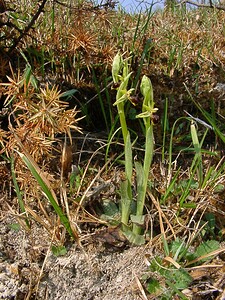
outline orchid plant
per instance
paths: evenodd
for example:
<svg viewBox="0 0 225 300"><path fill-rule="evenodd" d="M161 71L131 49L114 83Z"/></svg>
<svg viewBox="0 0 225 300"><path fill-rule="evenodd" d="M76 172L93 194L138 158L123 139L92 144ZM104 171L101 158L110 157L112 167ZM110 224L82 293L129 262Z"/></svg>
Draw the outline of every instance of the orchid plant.
<svg viewBox="0 0 225 300"><path fill-rule="evenodd" d="M112 73L114 84L117 90L115 105L117 106L118 113L123 137L124 142L125 164L125 179L121 184L120 192L121 196L121 221L124 232L130 241L137 244L144 242L144 238L141 234L144 221L144 215L143 217L149 173L153 157L154 145L153 126L154 124L153 117L158 108L154 108L153 91L152 85L150 79L144 75L141 81L140 88L141 93L144 97L142 107L142 112L135 118L142 118L145 128L145 153L143 166L140 162L135 162L137 188L136 207L136 215L131 214L131 204L133 203L132 182L133 168L132 145L129 131L127 125L125 111L125 105L128 100L135 105L132 95L134 88L128 88L128 85L132 72L129 71L129 59L123 59L122 55L118 53L113 60Z"/></svg>

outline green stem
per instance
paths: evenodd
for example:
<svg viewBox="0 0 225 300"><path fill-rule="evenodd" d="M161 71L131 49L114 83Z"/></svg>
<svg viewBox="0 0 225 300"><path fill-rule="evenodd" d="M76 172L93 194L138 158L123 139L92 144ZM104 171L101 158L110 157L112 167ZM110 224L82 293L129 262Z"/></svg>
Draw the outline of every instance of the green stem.
<svg viewBox="0 0 225 300"><path fill-rule="evenodd" d="M152 162L153 156L154 145L153 126L146 122L146 134L145 155L144 159L143 176L143 183L142 188L139 192L138 190L137 203L136 216L142 216L144 208L146 193L150 168ZM133 233L136 234L140 234L141 232L141 228L138 224L134 224L133 229Z"/></svg>
<svg viewBox="0 0 225 300"><path fill-rule="evenodd" d="M120 121L120 123L122 131L123 138L125 151L125 168L126 180L121 185L121 221L123 225L127 226L129 221L130 213L130 208L132 200L132 188L131 184L132 172L132 151L129 132L127 126L125 114L124 109L124 102L122 102L117 104L118 113ZM119 93L119 90L117 94L117 99L118 99L122 96L120 91Z"/></svg>
<svg viewBox="0 0 225 300"><path fill-rule="evenodd" d="M121 185L121 203L122 207L121 214L121 222L126 226L128 225L130 213L130 208L132 200L132 188L131 184L132 174L132 150L129 132L127 128L126 120L124 112L124 104L122 104L124 103L118 104L118 109L121 127L123 136L125 152L125 168L126 180Z"/></svg>
<svg viewBox="0 0 225 300"><path fill-rule="evenodd" d="M117 105L119 117L122 131L122 132L124 143L125 146L127 138L128 134L128 131L127 126L126 119L124 111L124 103L121 103Z"/></svg>

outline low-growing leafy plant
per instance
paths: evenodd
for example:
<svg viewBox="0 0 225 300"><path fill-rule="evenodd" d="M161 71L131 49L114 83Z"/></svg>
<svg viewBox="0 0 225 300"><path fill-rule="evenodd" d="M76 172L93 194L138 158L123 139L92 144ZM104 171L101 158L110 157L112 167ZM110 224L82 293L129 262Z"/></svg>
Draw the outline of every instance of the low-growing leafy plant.
<svg viewBox="0 0 225 300"><path fill-rule="evenodd" d="M53 245L51 248L53 255L57 256L56 257L60 256L64 256L67 252L67 250L65 246L57 246Z"/></svg>
<svg viewBox="0 0 225 300"><path fill-rule="evenodd" d="M151 295L157 296L157 299L175 299L173 298L176 294L181 299L189 299L182 291L188 288L188 286L192 283L193 279L190 272L192 267L208 261L217 254L217 250L219 249L219 242L212 240L206 241L201 243L196 249L191 251L190 244L186 243L180 239L176 239L168 245L168 249L165 249L166 257L162 258L159 256L154 257L150 263L149 269L150 277L147 272L142 278L145 282L146 288Z"/></svg>

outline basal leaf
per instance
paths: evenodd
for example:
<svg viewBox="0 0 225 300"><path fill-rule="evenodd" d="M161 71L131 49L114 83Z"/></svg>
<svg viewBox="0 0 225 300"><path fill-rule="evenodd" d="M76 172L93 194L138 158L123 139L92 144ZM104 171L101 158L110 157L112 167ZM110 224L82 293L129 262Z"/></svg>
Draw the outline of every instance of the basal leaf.
<svg viewBox="0 0 225 300"><path fill-rule="evenodd" d="M204 242L198 246L196 250L195 255L197 258L211 253L212 252L218 249L219 249L220 245L218 241L213 240L209 240L205 242ZM204 258L200 261L206 261L212 258L210 257L206 257L208 258Z"/></svg>

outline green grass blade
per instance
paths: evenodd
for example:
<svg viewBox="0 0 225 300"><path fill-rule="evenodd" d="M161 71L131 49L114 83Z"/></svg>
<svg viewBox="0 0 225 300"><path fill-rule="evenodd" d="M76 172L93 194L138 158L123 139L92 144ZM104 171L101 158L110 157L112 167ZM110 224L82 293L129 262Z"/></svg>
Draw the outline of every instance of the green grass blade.
<svg viewBox="0 0 225 300"><path fill-rule="evenodd" d="M214 119L208 112L204 110L200 104L196 101L195 101L186 85L184 83L185 89L186 89L188 93L190 98L196 106L201 112L202 114L210 125L212 126L217 136L225 143L225 135L221 132Z"/></svg>
<svg viewBox="0 0 225 300"><path fill-rule="evenodd" d="M107 132L108 132L111 124L109 124L109 119L107 115L106 114L106 110L104 106L104 101L100 91L100 87L95 73L94 69L92 70L93 76L93 81L97 91L99 103L101 108L101 110L104 120L106 127Z"/></svg>
<svg viewBox="0 0 225 300"><path fill-rule="evenodd" d="M151 46L153 43L151 38L149 38L146 42L141 58L137 72L137 74L134 81L133 86L136 89L137 84L139 80L143 66L144 62L148 52L150 51Z"/></svg>
<svg viewBox="0 0 225 300"><path fill-rule="evenodd" d="M160 201L160 205L161 204L165 205L167 199L170 194L174 188L174 186L180 173L180 171L181 167L179 167L172 179L169 185L166 190L165 194L162 197Z"/></svg>
<svg viewBox="0 0 225 300"><path fill-rule="evenodd" d="M172 168L172 162L173 146L173 140L176 126L180 120L181 121L183 119L188 119L185 117L181 117L177 119L174 123L172 127L170 138L169 149L169 156L168 173L168 178L171 178ZM167 185L171 183L169 182L167 182Z"/></svg>
<svg viewBox="0 0 225 300"><path fill-rule="evenodd" d="M72 230L70 226L70 223L67 217L66 217L61 209L57 203L57 201L56 197L49 188L47 184L46 185L46 180L43 180L41 173L39 173L35 165L36 163L28 157L25 155L19 152L18 153L19 155L28 168L31 172L35 179L36 179L44 194L49 201L53 207L55 211L59 217L62 223L63 224L70 235L70 236L74 238L74 235Z"/></svg>
<svg viewBox="0 0 225 300"><path fill-rule="evenodd" d="M166 135L168 128L169 121L168 120L168 98L166 98L165 101L163 116L163 125L162 123L163 129L163 136L162 153L162 161L164 164L165 158L165 153L166 139Z"/></svg>
<svg viewBox="0 0 225 300"><path fill-rule="evenodd" d="M26 211L24 203L22 196L22 194L18 185L16 178L14 166L14 158L12 154L10 161L11 161L11 170L12 178L14 186L17 196L20 208L22 213L26 214L27 216ZM30 228L30 224L28 219L26 217L25 219L26 225L27 225L29 229Z"/></svg>

